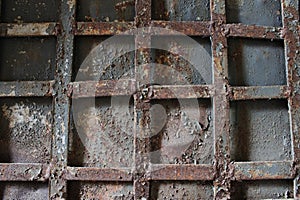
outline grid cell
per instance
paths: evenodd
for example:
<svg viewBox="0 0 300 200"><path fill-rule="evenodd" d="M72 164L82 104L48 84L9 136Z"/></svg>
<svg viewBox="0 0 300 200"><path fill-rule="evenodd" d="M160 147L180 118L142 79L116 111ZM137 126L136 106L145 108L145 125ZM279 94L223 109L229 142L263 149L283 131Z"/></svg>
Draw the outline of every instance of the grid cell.
<svg viewBox="0 0 300 200"><path fill-rule="evenodd" d="M36 37L32 38L0 38L0 81L43 81L50 80L54 79L54 74L56 63L56 39L51 37L49 38L41 38Z"/></svg>
<svg viewBox="0 0 300 200"><path fill-rule="evenodd" d="M228 58L229 83L234 86L259 86L282 85L286 85L286 71L284 55L284 46L282 41L261 40L257 40L240 38L230 38L228 41Z"/></svg>
<svg viewBox="0 0 300 200"><path fill-rule="evenodd" d="M111 1L103 0L92 0L88 1L84 0L78 0L77 3L77 21L98 21L102 22L123 21L132 21L134 20L135 12L135 4L134 0L123 1L121 0L109 0Z"/></svg>
<svg viewBox="0 0 300 200"><path fill-rule="evenodd" d="M283 100L272 100L270 101L260 100L254 101L243 101L231 102L231 159L235 161L268 161L291 160L291 138L289 128L289 119L287 102Z"/></svg>
<svg viewBox="0 0 300 200"><path fill-rule="evenodd" d="M208 0L179 0L175 1L171 0L152 0L152 19L156 20L175 21L209 21L210 19L210 1Z"/></svg>
<svg viewBox="0 0 300 200"><path fill-rule="evenodd" d="M249 1L245 0L227 0L226 5L227 23L240 23L250 25L255 24L253 25L269 26L273 26L277 27L282 26L281 8L281 4L280 0L273 0L269 1L261 0L253 0Z"/></svg>

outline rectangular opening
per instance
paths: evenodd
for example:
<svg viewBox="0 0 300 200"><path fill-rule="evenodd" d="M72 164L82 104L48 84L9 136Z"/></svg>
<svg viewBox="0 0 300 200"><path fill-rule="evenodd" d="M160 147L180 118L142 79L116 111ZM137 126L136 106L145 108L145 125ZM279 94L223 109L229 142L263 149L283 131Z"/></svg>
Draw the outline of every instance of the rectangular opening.
<svg viewBox="0 0 300 200"><path fill-rule="evenodd" d="M111 1L103 0L92 0L88 1L84 0L78 0L77 3L77 21L90 21L94 22L95 21L99 22L126 21L134 21L135 11L135 1L133 0L129 0L125 1L121 0L109 0Z"/></svg>
<svg viewBox="0 0 300 200"><path fill-rule="evenodd" d="M23 200L33 199L38 200L45 200L49 199L49 191L48 184L39 182L40 183L34 182L1 182L0 185L0 196L1 198L6 200L10 199Z"/></svg>
<svg viewBox="0 0 300 200"><path fill-rule="evenodd" d="M0 98L0 117L1 133L0 145L1 143L0 160L1 163L45 163L50 161L51 153L52 123L53 123L52 114L52 98Z"/></svg>
<svg viewBox="0 0 300 200"><path fill-rule="evenodd" d="M58 21L59 13L59 7L60 1L56 0L2 0L1 11L1 22L6 23L19 23L42 22L54 22Z"/></svg>
<svg viewBox="0 0 300 200"><path fill-rule="evenodd" d="M283 41L259 40L239 38L230 38L228 41L228 50L229 72L229 81L231 85L236 86L259 86L282 85L286 85L286 75L284 49L284 45Z"/></svg>
<svg viewBox="0 0 300 200"><path fill-rule="evenodd" d="M176 36L156 36L152 38L152 58L155 63L154 70L151 80L154 84L167 85L197 85L212 84L212 72L211 68L212 64L211 43L209 38Z"/></svg>
<svg viewBox="0 0 300 200"><path fill-rule="evenodd" d="M0 81L43 81L50 80L54 79L54 73L56 65L56 38L52 37L43 38L37 37L30 38L28 37L24 37L20 38L0 38Z"/></svg>
<svg viewBox="0 0 300 200"><path fill-rule="evenodd" d="M88 98L73 100L72 104L73 118L71 126L71 132L69 135L69 153L68 160L70 166L89 167L116 168L131 167L133 160L133 103L130 97L121 96L119 97L108 97L92 99Z"/></svg>
<svg viewBox="0 0 300 200"><path fill-rule="evenodd" d="M174 99L170 100L160 100L152 101L150 111L151 115L150 119L151 119L150 125L151 129L151 151L150 155L152 163L171 164L211 164L213 160L213 140L211 114L211 104L210 100L198 99L193 99L187 100L179 99L177 100Z"/></svg>
<svg viewBox="0 0 300 200"><path fill-rule="evenodd" d="M270 161L291 160L291 138L289 128L289 118L287 100L273 100L269 101L265 100L257 100L255 101L243 101L231 102L231 127L230 131L231 139L231 158L235 161Z"/></svg>
<svg viewBox="0 0 300 200"><path fill-rule="evenodd" d="M134 76L134 51L135 45L133 36L116 36L112 37L106 36L101 36L97 37L75 37L74 60L73 74L72 81L101 80L105 80L133 78Z"/></svg>
<svg viewBox="0 0 300 200"><path fill-rule="evenodd" d="M177 181L163 181L157 182L159 181L155 181L151 182L151 195L150 199L152 200L159 199L213 199L213 184L210 182L204 182L196 181L192 182L184 181L179 182Z"/></svg>
<svg viewBox="0 0 300 200"><path fill-rule="evenodd" d="M128 183L106 182L80 182L70 181L72 182L68 182L68 198L73 200L88 199L93 199L97 200L106 199L121 199L128 200L133 199L133 188L132 183Z"/></svg>
<svg viewBox="0 0 300 200"><path fill-rule="evenodd" d="M156 20L175 21L209 21L210 19L210 1L208 0L180 0L176 1L172 0L152 0L152 19Z"/></svg>
<svg viewBox="0 0 300 200"><path fill-rule="evenodd" d="M226 5L227 23L240 23L250 25L273 26L277 27L282 26L281 5L281 0L250 0L252 1L246 0L226 0Z"/></svg>
<svg viewBox="0 0 300 200"><path fill-rule="evenodd" d="M232 192L231 190L232 198L234 200L247 199L251 200L260 199L284 199L293 198L293 181L291 180L264 180L262 181L251 181L233 182L232 185Z"/></svg>

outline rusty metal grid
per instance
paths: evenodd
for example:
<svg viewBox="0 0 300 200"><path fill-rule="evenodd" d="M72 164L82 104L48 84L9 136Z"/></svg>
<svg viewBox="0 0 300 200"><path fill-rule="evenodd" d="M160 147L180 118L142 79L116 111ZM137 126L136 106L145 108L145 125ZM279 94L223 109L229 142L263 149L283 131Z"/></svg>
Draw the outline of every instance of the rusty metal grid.
<svg viewBox="0 0 300 200"><path fill-rule="evenodd" d="M2 163L0 167L0 181L49 181L49 199L67 199L67 181L121 181L134 183L134 199L150 198L150 187L151 181L182 181L187 180L214 181L214 199L229 199L232 181L243 180L294 179L294 199L300 198L300 133L299 129L300 119L300 69L299 11L298 0L282 0L283 27L276 27L236 24L226 24L226 17L225 0L210 0L211 21L197 22L161 21L151 20L151 0L135 0L136 16L134 22L75 22L76 0L61 0L59 23L46 23L0 24L0 37L40 36L57 36L57 63L55 79L48 81L32 81L0 82L0 97L37 97L50 96L54 98L54 122L51 164L40 164L30 163L24 164L10 163L12 164ZM114 35L129 29L148 26L169 28L183 33L190 36L211 36L213 61L213 84L209 85L149 86L143 86L147 81L147 66L143 69L135 68L135 80L124 80L121 88L115 88L116 81L110 80L95 82L71 82L71 76L73 56L74 36L81 35ZM134 148L134 169L123 170L80 167L71 167L67 166L68 136L70 127L70 98L77 98L95 96L94 91L88 91L91 85L96 85L96 97L134 94L135 126ZM213 103L214 135L214 164L186 165L174 165L150 164L150 158L143 156L139 152L148 152L150 143L149 139L140 140L138 136L149 134L144 131L149 122L149 99L170 99L175 97L169 91L169 87L178 91L176 98L211 98ZM289 106L290 127L292 139L292 161L241 162L231 162L230 157L229 116L229 105L231 101L252 99L287 99ZM236 37L284 40L287 77L287 85L236 87L231 86L228 81L227 42L227 37ZM137 35L135 39L136 45L140 49L136 51L135 63L149 62L149 50L144 47L149 45L151 35ZM152 95L144 99L139 98L141 94L141 86L152 91ZM192 88L198 96L186 93L186 88Z"/></svg>

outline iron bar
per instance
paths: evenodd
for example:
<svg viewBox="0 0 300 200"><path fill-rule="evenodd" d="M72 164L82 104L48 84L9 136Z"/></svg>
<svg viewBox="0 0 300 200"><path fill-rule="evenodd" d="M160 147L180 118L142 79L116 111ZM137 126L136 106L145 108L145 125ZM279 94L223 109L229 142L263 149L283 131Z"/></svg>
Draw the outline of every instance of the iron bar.
<svg viewBox="0 0 300 200"><path fill-rule="evenodd" d="M29 163L23 164L11 163L7 163L3 164L4 163L0 164L0 181L45 181L49 179L50 173L50 165L41 164Z"/></svg>
<svg viewBox="0 0 300 200"><path fill-rule="evenodd" d="M150 163L150 158L149 154L150 148L150 103L143 98L143 94L139 90L134 96L134 165L134 180L133 184L134 188L134 199L150 199L150 183L147 179L147 169ZM135 37L135 45L136 49L135 54L135 71L136 87L138 90L144 87L150 83L149 74L150 67L146 64L150 64L150 56L151 36L143 31L138 31ZM136 12L135 23L137 28L144 28L150 25L151 17L151 0L136 0L135 8Z"/></svg>
<svg viewBox="0 0 300 200"><path fill-rule="evenodd" d="M132 95L136 92L135 85L135 80L125 79L123 80L105 80L97 82L95 81L73 82L69 84L69 88L68 91L69 97L75 98L88 97L94 97L113 96Z"/></svg>
<svg viewBox="0 0 300 200"><path fill-rule="evenodd" d="M50 199L64 199L67 195L67 182L62 178L63 174L63 170L67 167L68 143L69 124L70 125L69 119L70 111L70 100L67 94L68 86L71 80L74 42L73 27L75 20L76 0L62 0L61 3L60 17L61 29L61 33L58 37L57 54L57 66L55 78L55 86L54 86L56 94L54 98L54 122L52 148L52 159L53 167L51 171L50 186Z"/></svg>
<svg viewBox="0 0 300 200"><path fill-rule="evenodd" d="M15 37L34 36L54 36L58 34L59 30L59 24L58 24L54 22L48 22L46 23L30 23L14 24L4 23L0 23L0 36L3 37Z"/></svg>
<svg viewBox="0 0 300 200"><path fill-rule="evenodd" d="M259 180L288 179L293 179L295 176L295 172L292 161L274 161L270 162L237 162L233 163L234 167L234 179L237 180Z"/></svg>
<svg viewBox="0 0 300 200"><path fill-rule="evenodd" d="M300 79L299 81L300 74L299 65L300 61L299 52L300 43L298 26L299 24L299 1L295 0L282 0L282 8L283 24L285 32L284 34L285 44L286 70L287 68L287 83L291 90L291 95L288 102L289 102L290 128L292 140L292 145L293 159L295 163L297 174L297 176L294 180L294 198L299 200L300 196L300 176L299 172L300 156L300 136L298 127L300 123Z"/></svg>
<svg viewBox="0 0 300 200"><path fill-rule="evenodd" d="M214 128L213 132L214 136L214 149L215 161L214 165L215 169L214 192L214 199L230 199L230 195L232 171L229 166L230 162L230 149L229 126L229 98L227 94L228 90L228 82L226 78L228 75L227 46L227 40L225 34L223 33L222 26L226 21L225 4L225 0L213 0L211 3L211 17L214 25L212 28L212 44L213 66L213 83L215 87L215 95L213 99L213 124Z"/></svg>
<svg viewBox="0 0 300 200"><path fill-rule="evenodd" d="M232 100L242 100L261 99L285 99L289 98L290 94L290 89L286 86L254 86L250 87L231 87L232 94L231 99Z"/></svg>
<svg viewBox="0 0 300 200"><path fill-rule="evenodd" d="M95 36L104 35L111 35L122 34L122 33L132 29L134 28L134 23L132 22L77 22L77 27L75 33L75 35L90 35L88 36L97 35Z"/></svg>
<svg viewBox="0 0 300 200"><path fill-rule="evenodd" d="M54 81L19 81L15 82L0 82L0 97L36 97L51 96L53 95L53 91Z"/></svg>
<svg viewBox="0 0 300 200"><path fill-rule="evenodd" d="M130 169L111 169L95 168L75 167L68 167L64 176L65 180L78 181L122 181L128 182L132 181L132 175Z"/></svg>
<svg viewBox="0 0 300 200"><path fill-rule="evenodd" d="M193 181L198 180L205 181L209 181L214 180L214 173L213 169L214 169L212 165L206 165L202 164L196 165L174 165L156 164L152 164L151 167L151 171L149 176L149 180L162 181L162 180L169 181L176 181L180 180L181 181L186 180Z"/></svg>

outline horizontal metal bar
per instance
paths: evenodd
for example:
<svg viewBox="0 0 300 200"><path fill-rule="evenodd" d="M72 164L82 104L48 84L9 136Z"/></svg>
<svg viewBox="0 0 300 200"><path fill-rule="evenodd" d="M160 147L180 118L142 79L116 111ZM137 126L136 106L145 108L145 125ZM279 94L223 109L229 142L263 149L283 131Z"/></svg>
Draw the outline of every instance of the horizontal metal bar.
<svg viewBox="0 0 300 200"><path fill-rule="evenodd" d="M287 86L253 86L249 87L232 87L231 90L232 91L231 100L240 100L259 99L285 99L289 97L290 95L290 91Z"/></svg>
<svg viewBox="0 0 300 200"><path fill-rule="evenodd" d="M59 23L51 22L45 22L43 23L24 23L20 24L14 23L0 23L0 37L40 36L46 36L57 35L59 30ZM170 31L155 32L154 30L153 34L158 35L177 35L179 32L186 35L195 36L211 36L211 28L212 22L208 21L201 22L177 21L151 21L151 27L157 27L169 29ZM272 39L283 39L284 35L283 27L275 27L251 25L235 24L224 24L222 29L225 35L229 37L238 37ZM77 22L76 25L75 35L113 35L120 34L135 28L134 22Z"/></svg>
<svg viewBox="0 0 300 200"><path fill-rule="evenodd" d="M113 96L132 95L135 91L135 81L131 79L124 79L122 80L110 80L94 81L76 82L70 83L69 87L68 96L74 98L90 97L94 97Z"/></svg>
<svg viewBox="0 0 300 200"><path fill-rule="evenodd" d="M271 161L273 162L235 162L234 165L234 178L237 180L260 180L281 179L293 179L295 176L295 171L293 167L293 162L289 161L279 161L275 162Z"/></svg>
<svg viewBox="0 0 300 200"><path fill-rule="evenodd" d="M223 26L223 30L224 34L228 37L237 37L252 38L271 39L283 39L283 28L281 27L277 27L261 26L253 25L233 24L226 24L224 25Z"/></svg>
<svg viewBox="0 0 300 200"><path fill-rule="evenodd" d="M48 36L57 35L58 29L58 24L54 22L52 23L28 23L16 24L0 23L0 36L3 37L12 37L31 36Z"/></svg>
<svg viewBox="0 0 300 200"><path fill-rule="evenodd" d="M0 82L0 97L35 97L52 96L53 94L53 89L54 81L19 81L15 82Z"/></svg>
<svg viewBox="0 0 300 200"><path fill-rule="evenodd" d="M213 94L213 86L211 85L183 85L171 85L169 86L163 85L159 86L150 86L149 91L149 95L151 99L174 99L172 98L178 99L199 98L211 98Z"/></svg>
<svg viewBox="0 0 300 200"><path fill-rule="evenodd" d="M209 21L200 22L196 21L191 22L185 21L179 22L181 21L152 21L151 24L152 27L157 27L169 29L170 30L163 32L165 31L157 30L160 32L155 32L155 29L153 33L153 34L158 35L170 35L175 34L173 35L179 34L175 32L179 32L182 34L193 36L210 36L210 32L211 22Z"/></svg>
<svg viewBox="0 0 300 200"><path fill-rule="evenodd" d="M149 179L158 181L161 180L168 180L172 181L183 180L200 180L205 181L210 180L214 180L214 173L213 166L211 165L173 165L157 164L153 164L149 173Z"/></svg>
<svg viewBox="0 0 300 200"><path fill-rule="evenodd" d="M77 22L77 27L75 33L75 35L113 35L120 34L126 31L130 30L134 28L134 23L132 22Z"/></svg>
<svg viewBox="0 0 300 200"><path fill-rule="evenodd" d="M131 173L131 169L107 169L99 168L79 167L67 167L67 169L64 175L65 180L82 181L122 181L129 182L133 180L132 174Z"/></svg>
<svg viewBox="0 0 300 200"><path fill-rule="evenodd" d="M49 179L50 171L50 165L38 164L33 164L35 163L29 164L10 164L6 163L8 164L0 164L0 181L45 181Z"/></svg>

